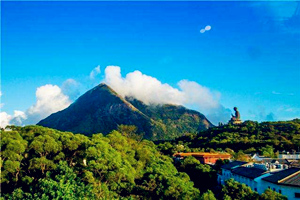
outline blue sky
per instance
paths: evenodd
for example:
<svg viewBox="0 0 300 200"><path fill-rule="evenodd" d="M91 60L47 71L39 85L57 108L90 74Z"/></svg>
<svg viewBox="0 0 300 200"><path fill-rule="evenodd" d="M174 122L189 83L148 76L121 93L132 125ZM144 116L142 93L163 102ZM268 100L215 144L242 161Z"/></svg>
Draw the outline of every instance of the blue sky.
<svg viewBox="0 0 300 200"><path fill-rule="evenodd" d="M299 2L289 2L1 2L1 94L2 112L12 115L15 110L26 112L32 106L37 104L36 93L37 88L49 84L62 88L67 79L75 80L79 88L77 96L105 79L105 67L111 65L120 66L122 77L136 70L180 90L177 83L183 79L193 81L206 88L213 94L218 94L218 103L225 109L232 109L235 105L239 108L243 120L285 120L300 117L300 24ZM99 65L101 72L92 81L89 77L90 72ZM187 102L186 106L202 111L199 107ZM211 30L200 33L207 25L211 26Z"/></svg>

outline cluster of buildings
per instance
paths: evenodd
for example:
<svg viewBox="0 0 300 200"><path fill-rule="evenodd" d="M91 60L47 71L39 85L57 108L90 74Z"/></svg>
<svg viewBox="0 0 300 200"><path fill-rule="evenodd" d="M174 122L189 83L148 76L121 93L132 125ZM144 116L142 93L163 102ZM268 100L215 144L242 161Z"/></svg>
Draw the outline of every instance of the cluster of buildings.
<svg viewBox="0 0 300 200"><path fill-rule="evenodd" d="M232 178L236 181L245 184L255 191L261 194L268 188L286 196L290 200L295 200L300 199L300 168L290 167L285 164L275 164L279 167L268 167L267 163L265 164L258 164L251 162L234 161L221 166L221 174L218 175L218 183L224 184L226 180ZM268 165L272 166L271 164Z"/></svg>
<svg viewBox="0 0 300 200"><path fill-rule="evenodd" d="M237 161L233 161L226 164L221 167L221 171L218 175L218 182L221 184L225 184L225 181L231 178L240 183L246 184L248 186L253 190L261 194L268 188L284 195L290 200L300 200L300 154L298 153L289 154L279 154L279 158L275 159L273 158L268 158L254 154L251 158L251 162ZM230 160L232 155L225 153L198 153L175 153L173 156L175 160L179 160L183 159L188 156L193 156L203 164L207 164L214 165L218 159L225 160Z"/></svg>

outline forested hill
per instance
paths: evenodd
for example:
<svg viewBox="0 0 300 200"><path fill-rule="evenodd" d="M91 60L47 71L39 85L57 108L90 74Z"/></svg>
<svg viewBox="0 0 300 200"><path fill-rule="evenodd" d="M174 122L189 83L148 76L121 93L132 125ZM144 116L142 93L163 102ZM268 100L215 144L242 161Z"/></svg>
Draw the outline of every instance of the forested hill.
<svg viewBox="0 0 300 200"><path fill-rule="evenodd" d="M201 151L210 149L219 150L232 149L230 150L238 151L242 150L246 153L262 152L262 148L268 147L276 151L280 151L284 150L289 151L296 150L297 152L300 148L300 119L295 119L290 121L268 122L264 122L260 123L251 121L246 121L239 125L227 125L215 127L202 131L197 134L190 134L180 137L173 141L163 142L159 145L164 149L170 153L178 151ZM179 145L181 149L178 149Z"/></svg>
<svg viewBox="0 0 300 200"><path fill-rule="evenodd" d="M78 199L154 199L208 199L212 200L219 199L246 199L269 200L273 199L286 200L283 196L271 190L259 195L248 187L231 180L221 187L217 186L217 172L223 161L219 162L214 167L202 164L192 156L180 162L173 163L172 158L164 155L156 149L161 149L166 143L156 146L152 141L142 140L136 133L136 127L123 125L119 127L118 131L113 131L107 135L95 134L90 137L80 134L74 134L70 132L64 132L39 126L31 126L19 127L11 126L1 130L1 200L7 199L12 200L21 199L36 200L65 199L69 200ZM197 137L188 141L193 142Z"/></svg>
<svg viewBox="0 0 300 200"><path fill-rule="evenodd" d="M123 136L129 133L114 131L104 137L102 134L95 134L91 137L86 136L69 132L63 132L52 129L39 126L26 126L24 127L10 127L12 130L1 130L1 199L103 199L143 199L144 196L150 199L197 199L199 196L199 190L194 187L188 175L177 171L170 158L160 154L153 142L145 140L139 142L133 139Z"/></svg>

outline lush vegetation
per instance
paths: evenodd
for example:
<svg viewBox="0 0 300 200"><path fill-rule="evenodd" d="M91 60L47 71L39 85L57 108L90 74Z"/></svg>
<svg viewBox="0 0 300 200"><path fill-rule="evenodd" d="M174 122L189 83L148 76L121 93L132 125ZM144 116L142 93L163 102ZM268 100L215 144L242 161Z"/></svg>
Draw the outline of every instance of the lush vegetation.
<svg viewBox="0 0 300 200"><path fill-rule="evenodd" d="M226 185L222 187L217 184L217 173L224 162L219 160L214 167L202 164L193 157L188 157L181 161L174 163L170 155L177 151L214 151L226 147L225 150L232 153L236 159L241 160L245 156L244 152L251 152L260 151L269 156L276 156L274 151L285 149L296 149L299 145L299 119L287 122L270 122L266 123L246 122L237 126L227 125L210 129L199 134L189 134L174 141L162 142L157 145L150 141L143 140L141 135L137 133L137 127L122 125L107 135L95 134L90 137L80 134L74 134L70 132L64 132L39 126L29 126L21 127L11 126L5 130L1 130L1 183L2 199L203 199L207 200L222 199L255 199L262 200L271 199L286 200L283 196L270 190L265 191L262 195L259 195L244 184L240 184L232 180L227 181ZM254 144L261 144L261 149ZM239 147L243 152L235 146L245 144ZM276 141L283 140L282 144Z"/></svg>
<svg viewBox="0 0 300 200"><path fill-rule="evenodd" d="M225 125L211 128L198 134L187 134L173 141L169 141L157 142L161 151L167 155L171 155L176 152L216 151L214 150L222 151L226 151L234 155L237 160L245 160L244 153L259 153L271 157L276 157L276 152L285 150L288 151L297 151L300 147L300 119L294 119L296 120L281 122L264 122L260 123L251 121L247 121L239 125Z"/></svg>
<svg viewBox="0 0 300 200"><path fill-rule="evenodd" d="M156 148L153 142L144 140L140 142L128 137L123 136L120 132L114 131L106 136L99 134L95 134L90 138L80 134L75 134L68 132L62 132L52 129L36 126L27 126L25 127L10 127L11 131L1 131L1 182L2 198L7 199L51 199L63 197L66 199L72 199L76 198L85 199L117 199L115 198L128 199L132 198L137 199L195 199L199 197L199 190L194 187L189 177L186 173L178 172L169 157L162 155ZM132 133L122 133L125 135L132 135Z"/></svg>

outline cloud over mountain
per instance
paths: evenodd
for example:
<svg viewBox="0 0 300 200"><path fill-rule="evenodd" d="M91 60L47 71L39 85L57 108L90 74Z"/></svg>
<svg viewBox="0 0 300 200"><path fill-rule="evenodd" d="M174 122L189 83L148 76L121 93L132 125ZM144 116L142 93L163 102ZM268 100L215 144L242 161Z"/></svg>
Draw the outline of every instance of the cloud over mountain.
<svg viewBox="0 0 300 200"><path fill-rule="evenodd" d="M179 89L173 87L168 84L163 83L154 77L148 76L137 70L133 72L129 73L124 77L122 77L121 72L121 68L117 66L108 66L105 70L105 75L104 82L111 86L115 90L122 96L132 96L142 101L147 104L180 104L178 105L187 104L192 104L197 106L198 108L207 110L212 109L218 107L219 94L211 91L207 88L195 82L186 80L181 80L178 84Z"/></svg>
<svg viewBox="0 0 300 200"><path fill-rule="evenodd" d="M177 88L173 87L166 83L162 83L161 81L154 77L144 74L140 71L136 70L127 74L123 77L119 66L109 66L106 67L103 81L113 88L117 93L124 97L127 96L131 96L142 101L147 105L154 104L168 104L183 105L193 109L195 109L203 113L215 124L219 122L227 122L230 117L230 110L226 109L219 103L220 93L212 90L193 81L186 80L182 80L177 83L178 87ZM68 79L60 86L48 84L37 88L36 93L36 102L24 112L20 111L16 111L11 115L5 112L1 112L1 121L0 126L4 127L9 124L21 125L28 124L33 124L53 113L62 110L70 105L82 92L83 85L87 85L90 83L79 82L73 79ZM98 66L91 71L89 78L93 78L96 82L95 78L100 72L100 66Z"/></svg>
<svg viewBox="0 0 300 200"><path fill-rule="evenodd" d="M26 113L27 113L29 117L33 116L32 120L34 120L34 116L41 118L43 118L49 115L54 112L56 112L63 109L67 107L72 103L69 99L69 97L62 93L62 90L56 85L47 84L36 89L36 98L37 100L35 104L28 109Z"/></svg>
<svg viewBox="0 0 300 200"><path fill-rule="evenodd" d="M230 119L230 110L224 108L219 102L220 96L219 92L212 91L208 88L193 81L186 80L182 80L177 83L178 88L174 88L168 84L163 83L154 77L146 75L137 70L129 73L124 77L121 74L121 68L118 66L108 66L105 70L104 82L111 86L117 93L123 96L131 96L142 101L147 104L171 104L184 105L198 110L211 117L210 119L213 123L226 122Z"/></svg>

